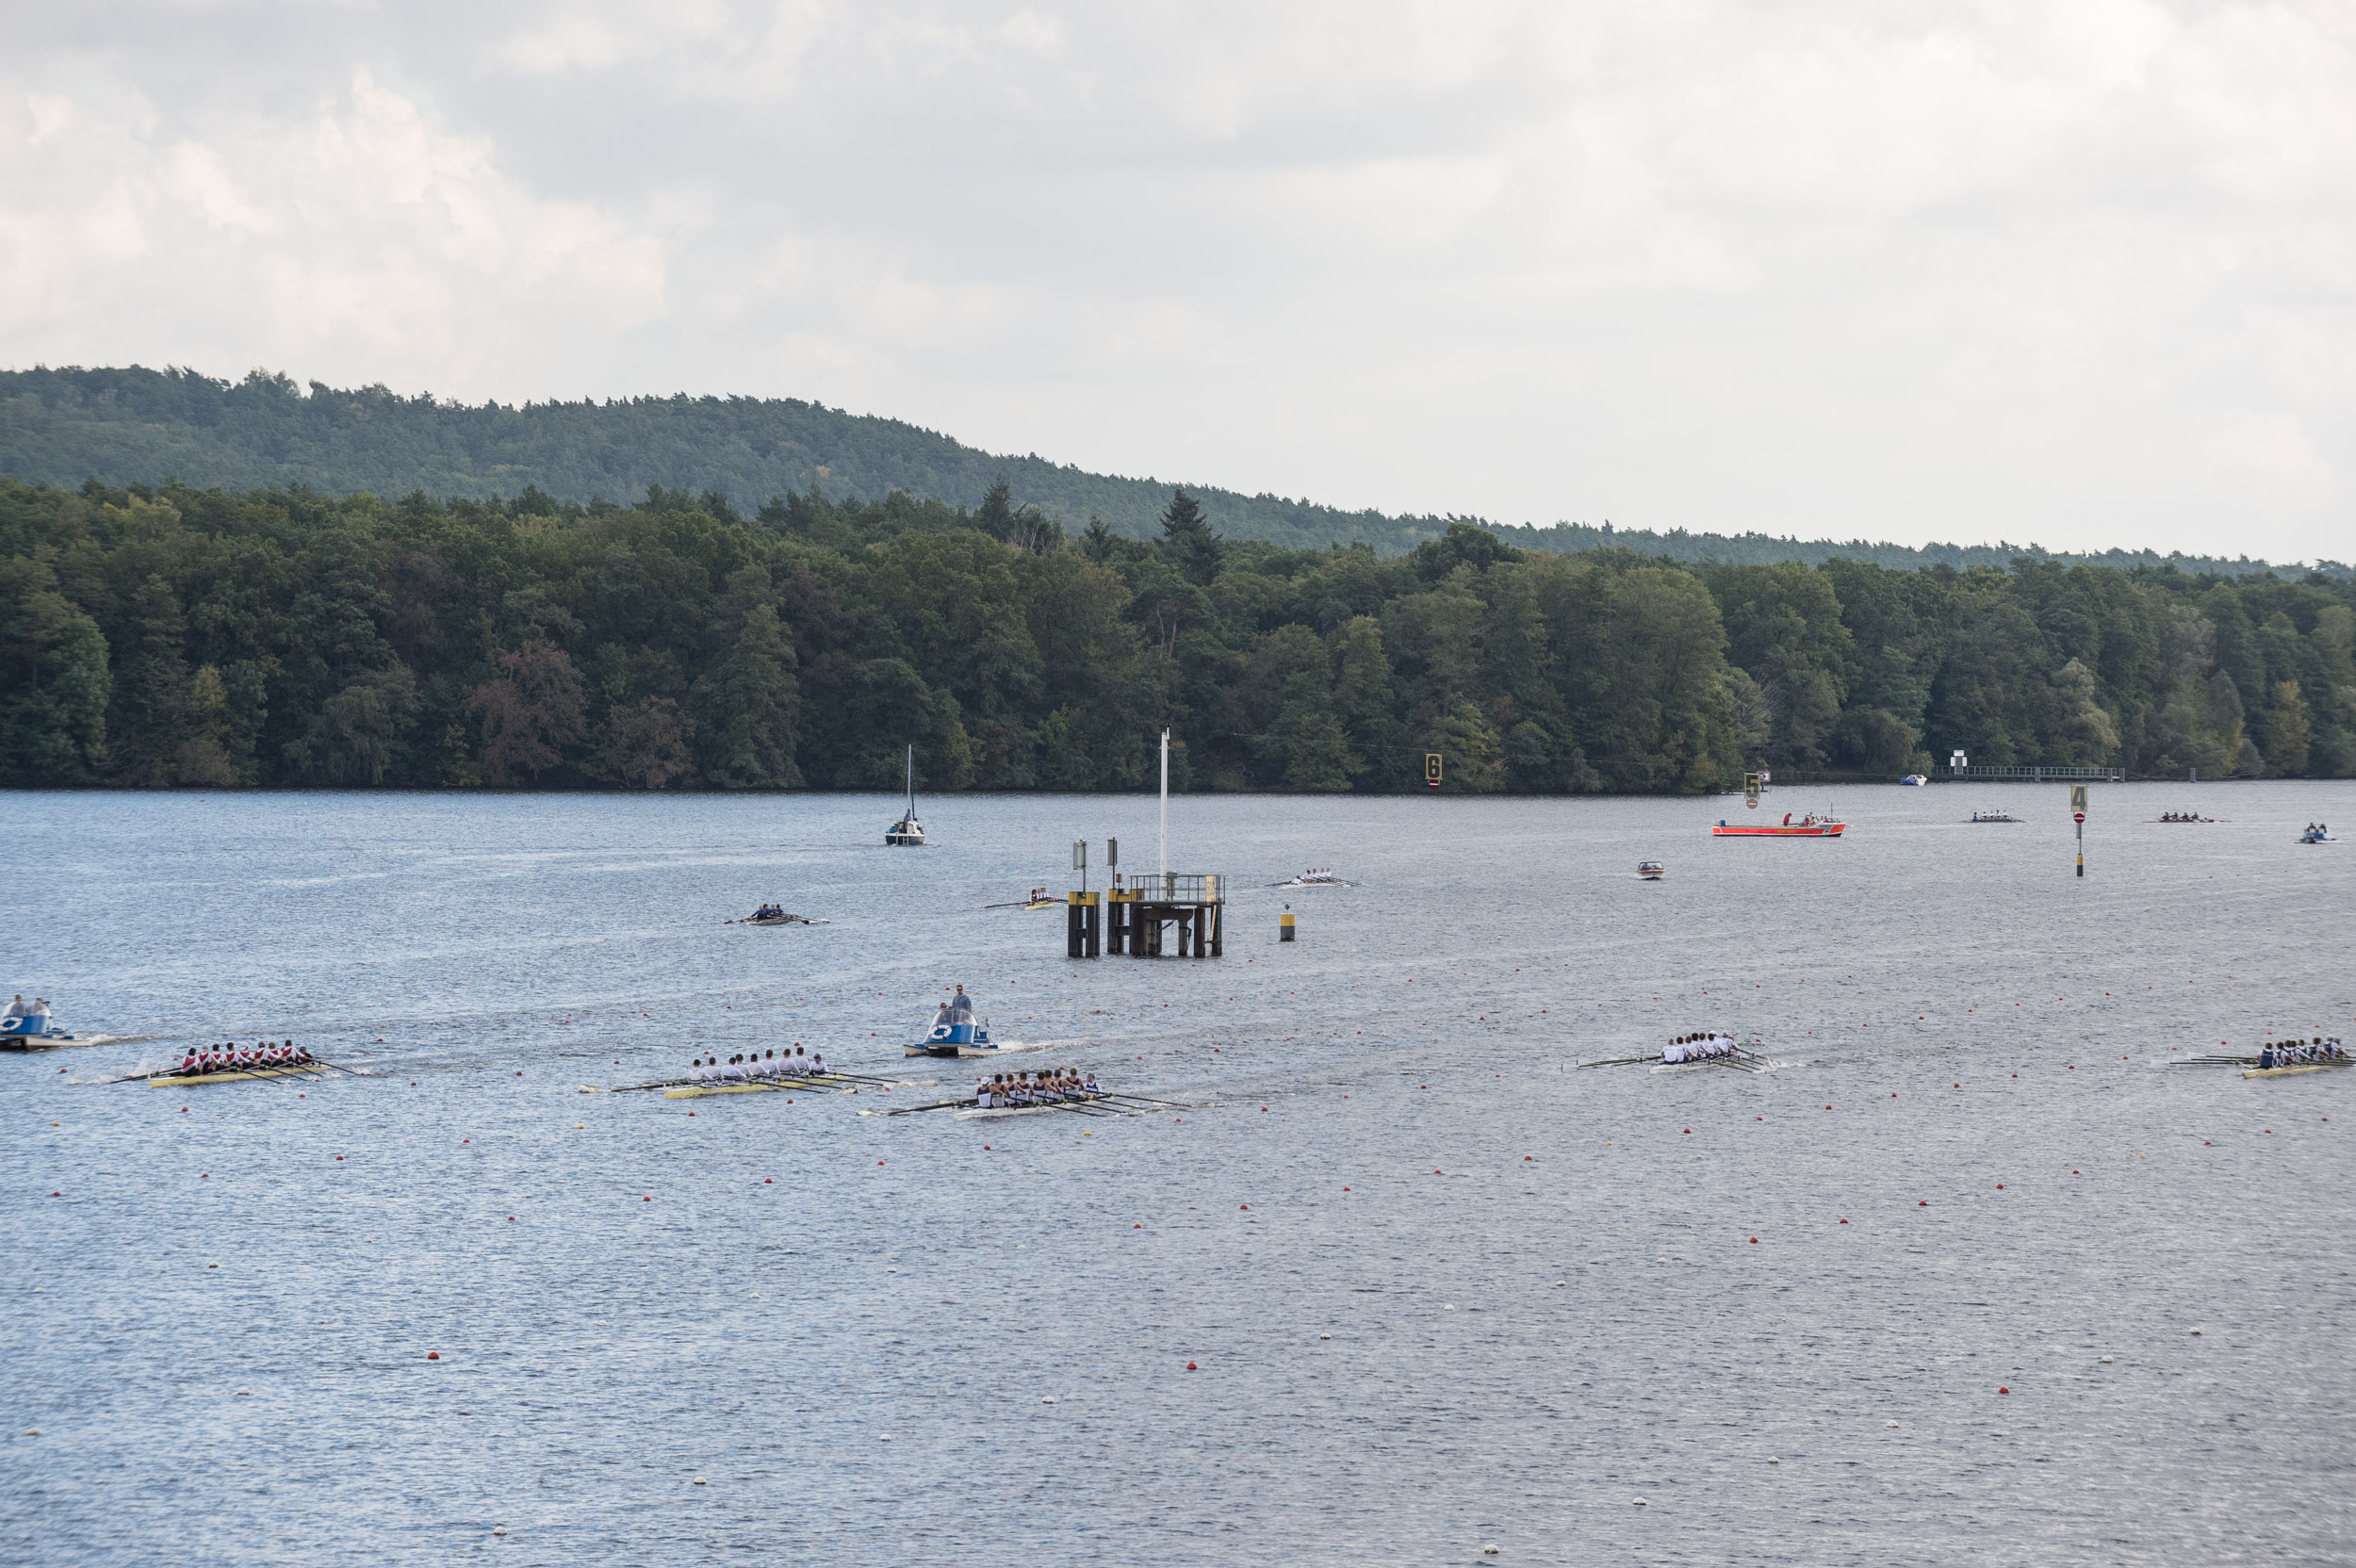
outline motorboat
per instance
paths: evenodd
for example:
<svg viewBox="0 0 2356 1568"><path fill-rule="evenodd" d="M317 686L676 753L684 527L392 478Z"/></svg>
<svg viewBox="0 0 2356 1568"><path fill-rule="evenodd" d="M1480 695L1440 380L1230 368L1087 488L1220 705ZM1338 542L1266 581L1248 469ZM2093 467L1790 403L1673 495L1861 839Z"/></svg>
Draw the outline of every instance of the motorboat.
<svg viewBox="0 0 2356 1568"><path fill-rule="evenodd" d="M1918 774L1910 774L1899 781L1904 785L1914 787L1925 787L1930 781L1927 776Z"/></svg>
<svg viewBox="0 0 2356 1568"><path fill-rule="evenodd" d="M969 1015L933 1023L923 1040L904 1047L904 1054L910 1056L922 1055L947 1058L987 1056L998 1054L1003 1048L992 1042L987 1021L979 1021Z"/></svg>
<svg viewBox="0 0 2356 1568"><path fill-rule="evenodd" d="M55 1028L48 1001L38 998L28 1005L20 995L11 1010L0 1019L0 1050L27 1053L71 1044L94 1043L97 1037L80 1037Z"/></svg>
<svg viewBox="0 0 2356 1568"><path fill-rule="evenodd" d="M1665 874L1665 864L1656 860L1645 860L1640 862L1636 868L1638 876L1643 880L1655 881L1661 880Z"/></svg>
<svg viewBox="0 0 2356 1568"><path fill-rule="evenodd" d="M1783 824L1734 825L1722 818L1711 829L1713 837L1838 838L1845 831L1845 823L1828 814L1821 816L1811 813L1795 823L1787 818Z"/></svg>
<svg viewBox="0 0 2356 1568"><path fill-rule="evenodd" d="M2337 837L2330 834L2325 826L2318 825L2308 828L2299 837L2298 841L2302 844L2317 844L2331 843L2340 841Z"/></svg>
<svg viewBox="0 0 2356 1568"><path fill-rule="evenodd" d="M1972 823L1992 823L2014 824L2021 821L2006 811L2000 809L1992 810L1974 810L1968 820Z"/></svg>
<svg viewBox="0 0 2356 1568"><path fill-rule="evenodd" d="M906 768L907 787L907 803L903 817L891 825L886 831L884 841L887 846L922 847L926 843L925 832L914 810L912 760L913 749L911 743L908 749Z"/></svg>

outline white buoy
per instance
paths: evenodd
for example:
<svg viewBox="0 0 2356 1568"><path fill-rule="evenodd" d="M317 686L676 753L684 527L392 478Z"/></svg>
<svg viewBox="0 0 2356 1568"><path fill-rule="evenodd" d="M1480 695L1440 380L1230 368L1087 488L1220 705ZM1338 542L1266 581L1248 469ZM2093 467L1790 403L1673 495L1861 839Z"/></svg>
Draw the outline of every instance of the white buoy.
<svg viewBox="0 0 2356 1568"><path fill-rule="evenodd" d="M505 1537L508 1533L507 1529L503 1527L496 1527L492 1532L495 1537Z"/></svg>
<svg viewBox="0 0 2356 1568"><path fill-rule="evenodd" d="M2191 1337L2199 1337L2201 1335L2201 1330L2194 1329L2190 1331Z"/></svg>
<svg viewBox="0 0 2356 1568"><path fill-rule="evenodd" d="M1482 1549L1483 1555L1494 1556L1499 1554L1499 1547L1494 1544L1484 1545Z"/></svg>
<svg viewBox="0 0 2356 1568"><path fill-rule="evenodd" d="M1647 1500L1641 1496L1633 1499L1633 1505L1640 1508L1647 1506Z"/></svg>
<svg viewBox="0 0 2356 1568"><path fill-rule="evenodd" d="M239 1388L234 1391L236 1396L251 1396L252 1391L248 1388Z"/></svg>
<svg viewBox="0 0 2356 1568"><path fill-rule="evenodd" d="M1054 1405L1056 1401L1054 1396L1042 1396L1040 1402L1044 1405Z"/></svg>
<svg viewBox="0 0 2356 1568"><path fill-rule="evenodd" d="M1899 1427L1899 1423L1893 1420L1885 1421L1885 1428L1889 1429L1895 1429Z"/></svg>
<svg viewBox="0 0 2356 1568"><path fill-rule="evenodd" d="M694 1478L693 1484L696 1486L703 1486L707 1484L706 1478Z"/></svg>
<svg viewBox="0 0 2356 1568"><path fill-rule="evenodd" d="M1320 1341L1330 1341L1333 1337L1330 1332L1323 1332L1319 1334Z"/></svg>
<svg viewBox="0 0 2356 1568"><path fill-rule="evenodd" d="M207 1269L217 1269L221 1266L218 1262L208 1262L206 1266Z"/></svg>
<svg viewBox="0 0 2356 1568"><path fill-rule="evenodd" d="M1771 1456L1766 1461L1767 1463L1773 1465L1779 1465L1780 1462L1779 1458Z"/></svg>
<svg viewBox="0 0 2356 1568"><path fill-rule="evenodd" d="M2100 1358L2102 1364L2111 1364L2115 1362L2113 1357L2106 1355Z"/></svg>
<svg viewBox="0 0 2356 1568"><path fill-rule="evenodd" d="M1448 1311L1452 1311L1456 1309L1453 1303L1444 1304L1443 1310Z"/></svg>

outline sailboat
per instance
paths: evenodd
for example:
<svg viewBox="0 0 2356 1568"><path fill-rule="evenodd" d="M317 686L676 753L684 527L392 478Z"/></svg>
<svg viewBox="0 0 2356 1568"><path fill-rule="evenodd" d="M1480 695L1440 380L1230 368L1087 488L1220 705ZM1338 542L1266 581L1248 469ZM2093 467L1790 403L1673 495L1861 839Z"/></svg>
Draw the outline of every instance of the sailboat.
<svg viewBox="0 0 2356 1568"><path fill-rule="evenodd" d="M924 829L915 816L913 793L913 744L908 748L907 766L907 807L904 816L887 830L883 841L887 846L922 847L926 843Z"/></svg>

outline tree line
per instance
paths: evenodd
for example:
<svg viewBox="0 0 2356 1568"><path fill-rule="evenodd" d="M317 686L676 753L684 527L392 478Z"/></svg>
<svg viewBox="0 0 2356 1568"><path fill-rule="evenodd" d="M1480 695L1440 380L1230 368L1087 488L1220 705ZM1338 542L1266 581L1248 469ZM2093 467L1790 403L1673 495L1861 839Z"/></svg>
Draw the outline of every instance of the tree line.
<svg viewBox="0 0 2356 1568"><path fill-rule="evenodd" d="M0 368L0 476L50 485L175 479L199 488L305 487L327 494L427 492L485 502L532 485L563 500L644 495L648 485L692 484L748 508L760 498L819 487L836 496L881 497L898 489L977 508L995 481L1007 480L1046 515L1070 524L1099 515L1119 534L1154 538L1170 487L1153 480L1091 473L1033 454L993 455L902 420L851 414L803 400L691 396L472 404L375 385L345 389L257 369L234 382L188 369L130 367ZM1470 516L1399 515L1187 485L1230 537L1271 540L1299 549L1364 541L1383 555L1405 553L1461 521L1489 529L1515 547L1569 554L1613 547L1695 563L1818 562L1834 556L1895 567L2006 565L2016 557L2240 575L2271 569L2264 561L2187 558L2114 549L2095 558L2049 553L2037 545L1902 545L1559 523L1511 527ZM2348 565L2323 561L2326 575L2350 577Z"/></svg>
<svg viewBox="0 0 2356 1568"><path fill-rule="evenodd" d="M1362 545L1305 549L1224 536L1197 496L1169 493L1154 539L1133 539L1096 518L1074 536L1000 481L971 509L895 492L877 501L792 490L744 516L723 495L652 488L637 505L561 503L533 487L511 501L88 484L75 491L0 480L0 749L17 785L890 790L909 744L924 789L1136 790L1152 786L1158 729L1171 727L1177 789L1394 792L1422 788L1422 756L1441 753L1452 792L1700 792L1733 785L1747 767L1896 777L1963 747L1976 763L2110 764L2154 776L2356 776L2356 583L2016 560L2008 568L1893 570L1868 563L1686 564L1615 548L1567 554L1517 549L1471 524L1388 557Z"/></svg>

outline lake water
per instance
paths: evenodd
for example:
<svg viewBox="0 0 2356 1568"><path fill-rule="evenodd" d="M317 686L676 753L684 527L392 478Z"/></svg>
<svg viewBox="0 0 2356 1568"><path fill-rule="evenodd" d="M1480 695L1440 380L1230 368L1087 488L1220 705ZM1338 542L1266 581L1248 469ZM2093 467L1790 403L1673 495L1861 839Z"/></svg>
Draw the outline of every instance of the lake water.
<svg viewBox="0 0 2356 1568"><path fill-rule="evenodd" d="M1854 824L1841 841L1711 841L1741 801L1183 798L1171 806L1171 866L1233 879L1224 958L1067 961L1059 914L976 907L1068 880L1071 840L1120 836L1130 869L1153 864L1152 799L956 797L924 803L934 848L883 850L886 797L0 794L11 871L0 988L53 997L60 1025L153 1039L0 1060L8 1309L0 1558L40 1563L2345 1563L2356 1558L2356 1281L2346 1201L2356 1073L2263 1080L2154 1062L2274 1035L2356 1034L2356 844L2297 845L2313 817L2356 841L2356 784L2096 787L2081 881L2061 787L1778 790L1759 815L1830 806ZM976 1070L898 1054L958 981L1006 1037L1043 1044L1000 1068L1079 1064L1116 1086L1201 1106L1137 1119L857 1115L944 1093ZM840 1063L938 1084L882 1096L581 1094L674 1073L688 1058L804 1041ZM291 1037L368 1076L164 1089L105 1082L190 1040ZM1711 1026L1761 1037L1786 1071L1576 1070ZM767 897L832 923L771 930L722 924ZM1264 885L1328 864L1361 887L1285 893ZM2196 808L2227 821L2184 827L2146 820ZM1988 805L2032 820L1968 825Z"/></svg>

